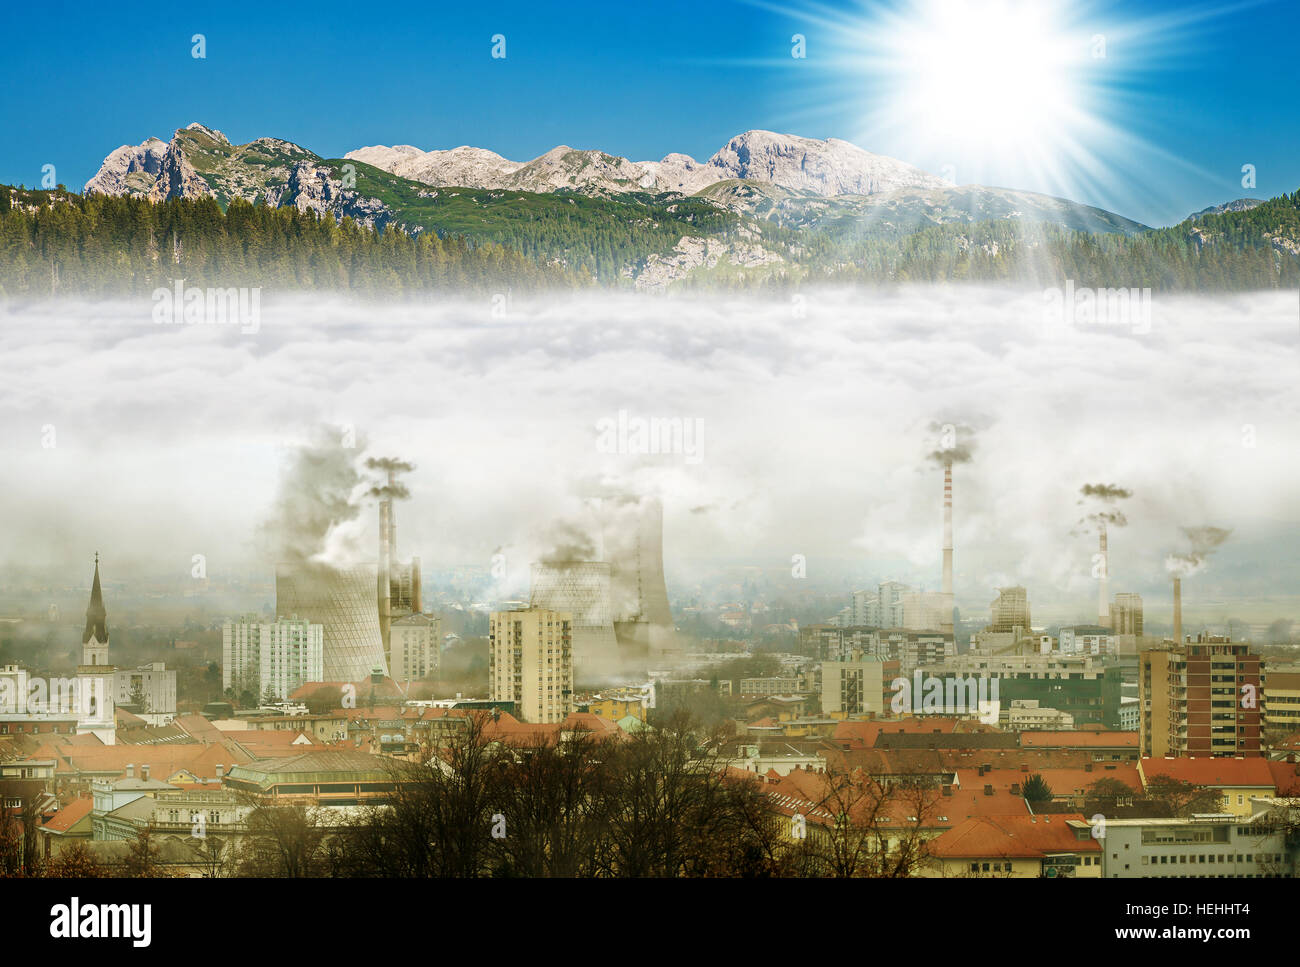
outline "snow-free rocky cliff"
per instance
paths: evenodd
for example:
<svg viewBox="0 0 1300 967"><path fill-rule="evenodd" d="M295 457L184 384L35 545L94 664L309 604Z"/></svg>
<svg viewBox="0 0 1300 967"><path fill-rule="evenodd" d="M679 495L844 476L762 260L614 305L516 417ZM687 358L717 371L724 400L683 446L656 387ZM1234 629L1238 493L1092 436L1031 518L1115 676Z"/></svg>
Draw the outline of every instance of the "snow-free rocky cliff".
<svg viewBox="0 0 1300 967"><path fill-rule="evenodd" d="M287 140L265 137L235 146L222 132L195 122L176 131L167 143L156 138L112 150L84 191L162 200L211 197L224 206L235 199L353 219L371 228L394 225L414 235L424 231L467 235L473 241L500 241L548 224L564 223L580 235L585 230L612 234L622 260L614 269L641 288L660 288L693 273L781 272L781 263L803 257L803 247L784 232L833 233L847 222L871 238L895 238L936 225L1004 220L1058 225L1076 231L1135 234L1146 228L1110 212L1035 193L974 185L954 186L901 161L871 153L840 139L817 140L753 129L731 139L705 162L677 152L657 161L635 161L598 151L559 146L527 162L512 161L486 149L468 146L428 151L409 145L363 147L329 160ZM551 234L529 238L543 258L565 266L574 240ZM531 195L507 197L511 190Z"/></svg>
<svg viewBox="0 0 1300 967"><path fill-rule="evenodd" d="M435 186L452 186L549 192L561 189L613 192L647 191L692 194L719 182L740 178L823 196L875 194L905 187L941 187L942 180L901 161L871 153L840 139L818 140L753 129L733 138L705 163L676 152L658 161L635 162L602 152L559 146L528 162L514 162L485 149L463 146L447 150L424 151L409 145L364 147L347 153L345 158L361 161L400 176Z"/></svg>

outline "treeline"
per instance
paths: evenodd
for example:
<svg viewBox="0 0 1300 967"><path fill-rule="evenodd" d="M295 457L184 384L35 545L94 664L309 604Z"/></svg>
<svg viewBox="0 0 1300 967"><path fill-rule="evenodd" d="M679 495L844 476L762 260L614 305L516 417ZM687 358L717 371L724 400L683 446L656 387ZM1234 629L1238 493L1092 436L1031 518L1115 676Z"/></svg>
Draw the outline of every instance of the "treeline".
<svg viewBox="0 0 1300 967"><path fill-rule="evenodd" d="M500 292L603 285L626 286L650 253L669 251L683 232L738 243L755 240L746 222L699 199L612 199L450 189L433 198L406 199L400 227L379 231L288 207L273 209L235 199L224 212L214 199L152 201L0 187L0 297L143 295L180 278L195 286L258 286L273 290L353 293L369 297L406 298L447 291ZM1051 225L1002 220L934 226L892 239L842 229L801 232L765 223L760 243L785 261L751 269L732 267L725 258L711 269L698 269L679 284L685 289L751 289L816 284L873 284L969 282L1048 286L1131 287L1167 291L1240 291L1300 286L1300 191L1245 211L1219 214L1134 236L1078 232Z"/></svg>
<svg viewBox="0 0 1300 967"><path fill-rule="evenodd" d="M40 297L67 295L86 298L148 294L181 278L193 286L243 286L399 298L446 290L489 292L584 285L582 276L558 266L544 264L504 245L427 232L412 236L398 230L373 231L346 217L340 222L291 207L273 209L235 199L224 212L213 198L156 203L133 198L0 188L0 297Z"/></svg>
<svg viewBox="0 0 1300 967"><path fill-rule="evenodd" d="M1028 224L1006 220L933 226L896 239L861 237L839 233L813 233L803 241L799 261L761 274L730 271L701 273L686 282L693 287L747 288L815 283L888 285L901 283L980 282L1059 287L1069 278L1079 286L1149 288L1159 291L1218 292L1300 287L1300 192L1267 201L1250 211L1219 214L1132 236L1078 232L1047 224Z"/></svg>

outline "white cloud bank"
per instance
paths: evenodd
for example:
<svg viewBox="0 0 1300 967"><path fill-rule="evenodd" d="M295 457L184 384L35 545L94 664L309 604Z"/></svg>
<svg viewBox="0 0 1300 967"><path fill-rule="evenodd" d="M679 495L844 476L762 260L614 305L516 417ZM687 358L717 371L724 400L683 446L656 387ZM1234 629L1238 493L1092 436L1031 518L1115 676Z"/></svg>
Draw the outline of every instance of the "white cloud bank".
<svg viewBox="0 0 1300 967"><path fill-rule="evenodd" d="M420 553L427 570L487 562L502 547L520 574L552 521L598 478L664 495L669 575L721 561L788 568L792 553L807 555L809 578L855 584L891 577L938 586L941 472L926 461L936 421L977 427L976 459L955 469L957 600L965 611L985 607L1000 583L1026 583L1039 621L1090 613L1095 595L1089 538L1073 535L1083 483L1112 482L1134 490L1124 509L1131 525L1111 532L1111 588L1166 596L1163 559L1179 543L1181 526L1218 525L1235 532L1186 596L1240 616L1291 614L1297 568L1300 321L1295 292L1219 298L1153 296L1150 330L1051 326L1041 293L950 287L809 295L799 308L779 297L724 300L605 295L514 305L508 319L494 319L488 300L393 307L263 296L260 329L155 325L147 303L11 305L0 310L1 563L80 574L92 549L112 553L121 570L189 570L192 553L204 553L212 575L261 568L256 532L268 515L288 453L323 423L354 425L372 453L410 459L412 499L398 506L402 553ZM624 411L630 419L703 420L701 457L602 452L597 426Z"/></svg>

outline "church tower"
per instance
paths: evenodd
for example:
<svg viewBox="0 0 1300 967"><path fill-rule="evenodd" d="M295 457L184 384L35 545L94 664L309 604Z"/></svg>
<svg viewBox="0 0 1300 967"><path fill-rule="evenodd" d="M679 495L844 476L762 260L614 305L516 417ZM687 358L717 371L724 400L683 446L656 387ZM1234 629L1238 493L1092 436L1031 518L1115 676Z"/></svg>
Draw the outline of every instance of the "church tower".
<svg viewBox="0 0 1300 967"><path fill-rule="evenodd" d="M106 626L106 611L103 601L99 570L98 553L95 554L95 568L90 600L86 613L86 624L83 633L83 650L82 661L78 668L78 693L79 701L78 734L94 733L105 743L110 745L115 743L115 704L114 699L115 669L109 662L108 652L109 638Z"/></svg>

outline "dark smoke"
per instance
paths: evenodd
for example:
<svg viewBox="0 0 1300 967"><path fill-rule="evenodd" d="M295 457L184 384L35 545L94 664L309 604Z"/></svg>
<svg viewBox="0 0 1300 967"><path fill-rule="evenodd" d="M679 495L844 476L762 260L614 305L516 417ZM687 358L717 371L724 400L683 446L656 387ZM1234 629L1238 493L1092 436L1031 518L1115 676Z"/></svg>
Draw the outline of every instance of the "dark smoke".
<svg viewBox="0 0 1300 967"><path fill-rule="evenodd" d="M1085 484L1081 489L1081 493L1085 496L1097 498L1108 502L1120 499L1125 499L1132 496L1132 491L1113 484Z"/></svg>
<svg viewBox="0 0 1300 967"><path fill-rule="evenodd" d="M932 422L929 427L931 432L939 436L940 446L926 455L926 459L941 464L958 464L970 462L973 458L975 449L975 430L967 424ZM949 447L943 438L950 426L955 438Z"/></svg>
<svg viewBox="0 0 1300 967"><path fill-rule="evenodd" d="M565 521L554 525L544 540L551 546L540 557L540 563L551 566L575 562L588 562L597 560L598 549L593 536L577 524Z"/></svg>
<svg viewBox="0 0 1300 967"><path fill-rule="evenodd" d="M1167 572L1182 577L1192 576L1204 568L1210 555L1230 537L1231 530L1212 526L1183 527L1181 529L1191 546L1189 551L1170 553L1166 558L1165 564Z"/></svg>
<svg viewBox="0 0 1300 967"><path fill-rule="evenodd" d="M322 563L318 559L327 552L329 535L337 526L356 519L361 508L352 502L353 494L362 480L356 466L357 449L339 445L343 437L341 428L322 427L317 432L313 443L300 446L282 479L271 519L263 527L276 562L300 565Z"/></svg>
<svg viewBox="0 0 1300 967"><path fill-rule="evenodd" d="M1133 491L1114 484L1084 484L1080 491L1082 497L1107 504L1112 504L1117 501L1132 497ZM1126 516L1117 509L1103 509L1081 518L1079 524L1093 524L1098 532L1108 527L1125 527L1128 522ZM1082 499L1077 502L1083 505L1088 500Z"/></svg>
<svg viewBox="0 0 1300 967"><path fill-rule="evenodd" d="M389 470L400 473L413 471L415 469L414 465L398 458L372 458L366 459L366 465L367 469L389 471Z"/></svg>
<svg viewBox="0 0 1300 967"><path fill-rule="evenodd" d="M380 486L373 486L367 492L369 496L377 498L407 499L410 495L409 489L403 484L399 482L395 482L391 485L387 484Z"/></svg>
<svg viewBox="0 0 1300 967"><path fill-rule="evenodd" d="M395 474L410 472L415 469L414 465L398 458L372 458L367 459L365 463L366 468L372 470L378 470L386 474L390 472ZM369 496L380 499L388 498L397 500L410 498L410 491L405 485L395 480L389 484L385 477L385 482L371 487L368 492Z"/></svg>

